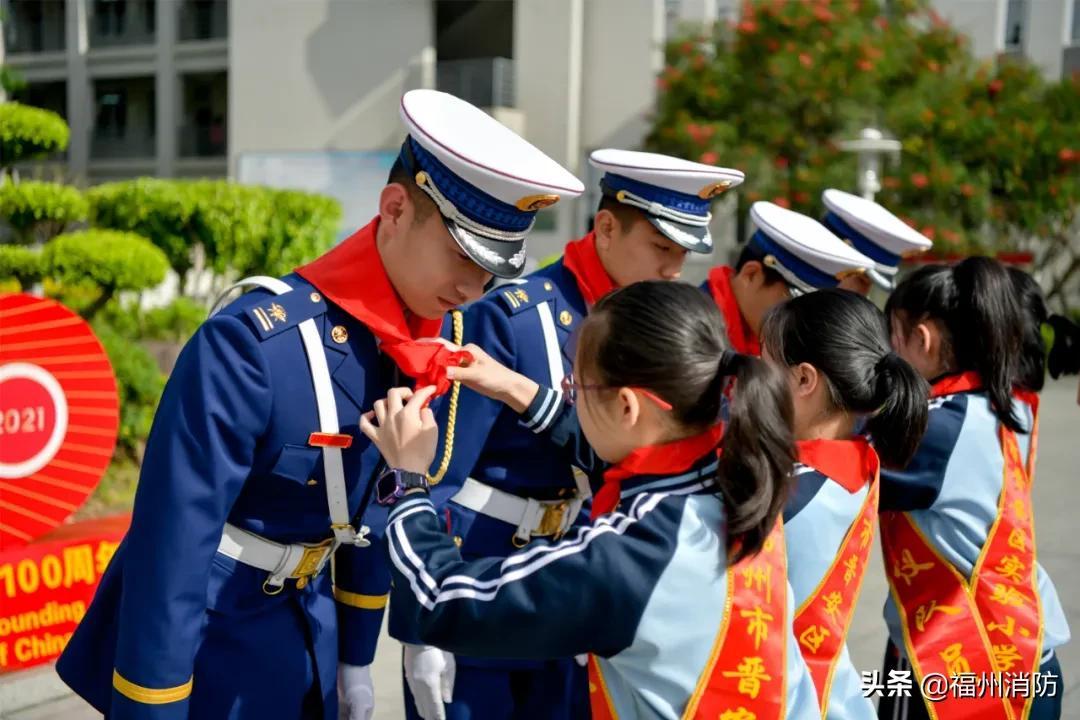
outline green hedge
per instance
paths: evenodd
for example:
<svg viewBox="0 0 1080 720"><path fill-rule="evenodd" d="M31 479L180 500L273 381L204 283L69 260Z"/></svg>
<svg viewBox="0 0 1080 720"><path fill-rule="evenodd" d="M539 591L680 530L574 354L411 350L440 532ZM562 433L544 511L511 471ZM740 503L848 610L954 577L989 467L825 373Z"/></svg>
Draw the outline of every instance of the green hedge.
<svg viewBox="0 0 1080 720"><path fill-rule="evenodd" d="M120 421L118 448L130 457L139 458L150 429L155 411L165 384L165 378L151 354L131 337L114 329L104 322L94 322L93 328L110 359L117 381L120 409Z"/></svg>
<svg viewBox="0 0 1080 720"><path fill-rule="evenodd" d="M38 158L66 149L69 141L69 128L61 117L53 112L20 104L15 102L0 103L0 167L9 167L17 163Z"/></svg>
<svg viewBox="0 0 1080 720"><path fill-rule="evenodd" d="M207 267L218 273L282 275L288 273L294 266L323 252L332 245L341 221L341 209L334 199L305 193L207 180L162 180L145 178L101 185L88 191L92 225L137 233L149 239L167 255L171 267L183 278L192 267L193 249L199 245L204 252Z"/></svg>
<svg viewBox="0 0 1080 720"><path fill-rule="evenodd" d="M42 252L42 273L60 283L77 285L89 282L109 291L137 291L154 287L164 280L168 267L166 256L143 238L135 234L95 229L61 235L46 244Z"/></svg>
<svg viewBox="0 0 1080 720"><path fill-rule="evenodd" d="M11 245L0 245L0 281L12 279L16 280L24 291L41 279L41 255L39 251L27 247Z"/></svg>
<svg viewBox="0 0 1080 720"><path fill-rule="evenodd" d="M0 218L10 226L18 241L27 243L36 240L44 240L65 230L69 224L86 221L89 211L88 202L79 190L70 186L53 183L30 181L15 182L8 180L0 182ZM44 237L36 237L38 229L45 229Z"/></svg>

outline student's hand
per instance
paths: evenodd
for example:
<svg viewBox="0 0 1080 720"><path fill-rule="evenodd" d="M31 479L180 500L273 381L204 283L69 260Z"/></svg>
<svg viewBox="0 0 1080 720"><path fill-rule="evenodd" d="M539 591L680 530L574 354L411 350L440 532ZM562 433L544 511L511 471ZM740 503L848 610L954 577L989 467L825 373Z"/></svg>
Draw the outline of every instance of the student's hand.
<svg viewBox="0 0 1080 720"><path fill-rule="evenodd" d="M432 410L425 405L435 392L435 386L426 386L415 391L402 387L392 388L385 399L375 402L373 410L360 417L360 429L378 448L389 467L417 473L426 473L433 462L438 440L438 430Z"/></svg>
<svg viewBox="0 0 1080 720"><path fill-rule="evenodd" d="M473 361L466 366L447 367L447 378L458 381L480 394L504 403L519 413L523 412L533 400L539 390L537 383L525 376L503 365L489 355L481 348L473 343L459 348L473 355Z"/></svg>

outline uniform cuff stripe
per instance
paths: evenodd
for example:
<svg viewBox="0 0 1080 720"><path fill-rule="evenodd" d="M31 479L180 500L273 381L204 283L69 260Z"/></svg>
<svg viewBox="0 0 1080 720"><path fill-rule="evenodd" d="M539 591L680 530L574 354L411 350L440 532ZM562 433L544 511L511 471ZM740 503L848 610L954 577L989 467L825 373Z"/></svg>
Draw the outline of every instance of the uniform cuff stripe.
<svg viewBox="0 0 1080 720"><path fill-rule="evenodd" d="M157 689L144 687L131 682L120 675L118 671L114 669L113 678L113 687L122 695L134 701L145 704L166 704L183 700L189 697L192 691L193 683L193 678L183 685L170 688Z"/></svg>
<svg viewBox="0 0 1080 720"><path fill-rule="evenodd" d="M387 604L389 595L366 595L350 592L334 587L333 592L335 600L340 603L348 606L366 610L382 610Z"/></svg>
<svg viewBox="0 0 1080 720"><path fill-rule="evenodd" d="M522 421L525 426L531 429L535 432L540 432L544 429L537 426L545 416L549 414L553 408L557 403L559 393L551 388L540 386L540 390L530 405L522 415Z"/></svg>

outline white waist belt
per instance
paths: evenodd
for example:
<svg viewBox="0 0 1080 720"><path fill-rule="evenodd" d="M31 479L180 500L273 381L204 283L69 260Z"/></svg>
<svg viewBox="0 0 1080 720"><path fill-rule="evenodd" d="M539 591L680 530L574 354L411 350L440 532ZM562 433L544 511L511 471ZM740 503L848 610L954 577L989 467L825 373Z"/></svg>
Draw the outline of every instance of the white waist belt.
<svg viewBox="0 0 1080 720"><path fill-rule="evenodd" d="M336 544L331 538L317 545L299 544L280 544L226 523L217 551L222 554L246 565L267 571L269 575L262 588L269 594L276 594L282 591L285 579L295 578L297 587L302 588L322 570L336 548Z"/></svg>
<svg viewBox="0 0 1080 720"><path fill-rule="evenodd" d="M563 500L544 501L520 497L492 487L472 478L467 478L460 489L450 500L477 513L517 526L513 536L516 545L527 543L533 536L547 536L560 537L572 526L578 515L585 499L578 492L574 497Z"/></svg>

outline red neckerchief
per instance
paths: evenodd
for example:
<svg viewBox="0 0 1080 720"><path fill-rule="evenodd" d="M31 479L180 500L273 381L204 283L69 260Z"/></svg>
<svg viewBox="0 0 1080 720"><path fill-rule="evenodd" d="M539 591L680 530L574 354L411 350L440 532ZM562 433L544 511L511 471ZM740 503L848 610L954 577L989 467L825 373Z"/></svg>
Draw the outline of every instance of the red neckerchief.
<svg viewBox="0 0 1080 720"><path fill-rule="evenodd" d="M731 279L735 270L728 266L719 266L712 269L709 273L707 282L711 295L724 316L728 337L735 352L759 357L761 353L759 340L743 317L731 286Z"/></svg>
<svg viewBox="0 0 1080 720"><path fill-rule="evenodd" d="M938 397L957 393L981 390L983 386L981 378L976 371L967 371L962 373L945 376L933 384L931 388L930 397ZM1031 407L1033 415L1037 415L1039 406L1039 396L1036 392L1015 387L1011 390L1013 396Z"/></svg>
<svg viewBox="0 0 1080 720"><path fill-rule="evenodd" d="M723 424L717 424L701 434L664 444L638 448L604 472L604 481L593 499L591 517L594 519L615 509L620 501L623 480L636 476L647 475L667 475L686 471L707 454L715 451L723 432Z"/></svg>
<svg viewBox="0 0 1080 720"><path fill-rule="evenodd" d="M375 219L367 225L312 262L296 269L297 274L309 281L325 296L367 327L380 342L379 349L391 357L402 372L415 380L417 387L436 385L436 396L447 391L452 383L446 376L446 367L460 365L463 360L472 360L469 353L451 351L438 343L416 342L421 338L434 338L440 335L442 319L427 320L414 315L410 322L406 320L405 310L387 275L375 242L379 219Z"/></svg>
<svg viewBox="0 0 1080 720"><path fill-rule="evenodd" d="M931 385L930 397L939 397L952 394L980 390L984 387L979 373L975 371L967 371L960 373L947 375L939 379Z"/></svg>
<svg viewBox="0 0 1080 720"><path fill-rule="evenodd" d="M852 438L843 440L819 439L796 442L799 462L818 471L841 486L850 493L855 493L876 476L879 468L878 454L865 438Z"/></svg>
<svg viewBox="0 0 1080 720"><path fill-rule="evenodd" d="M616 286L601 262L595 246L595 233L591 232L582 238L568 243L564 249L563 264L575 277L579 289L589 308L606 295L615 290Z"/></svg>

